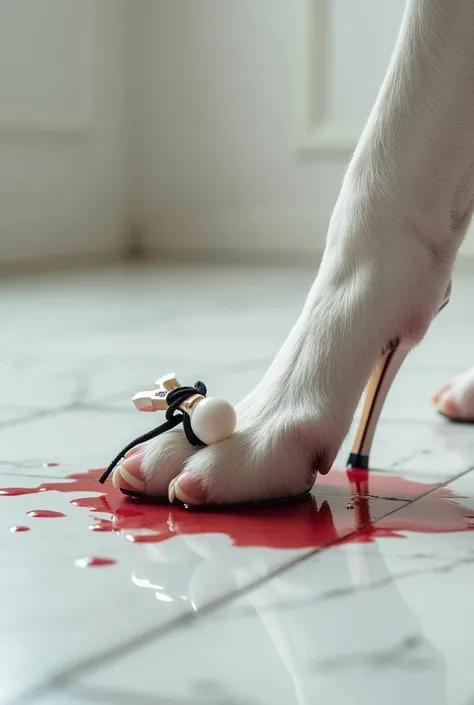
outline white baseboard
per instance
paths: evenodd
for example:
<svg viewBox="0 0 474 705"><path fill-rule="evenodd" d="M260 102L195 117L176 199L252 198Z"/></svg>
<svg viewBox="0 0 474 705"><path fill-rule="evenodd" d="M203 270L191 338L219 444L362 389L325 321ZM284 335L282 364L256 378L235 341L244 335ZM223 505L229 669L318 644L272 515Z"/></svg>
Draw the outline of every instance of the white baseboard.
<svg viewBox="0 0 474 705"><path fill-rule="evenodd" d="M29 223L20 223L13 227L0 223L0 276L66 269L76 266L84 267L97 262L117 261L124 258L124 233L125 229L121 223L116 221L111 223L105 220L98 223L77 220L73 219L67 220L58 216L58 223L49 219L42 223L38 218Z"/></svg>
<svg viewBox="0 0 474 705"><path fill-rule="evenodd" d="M150 251L181 253L185 254L191 252L212 253L239 257L267 252L270 259L296 259L312 254L319 254L323 250L327 231L328 215L318 210L305 211L301 209L258 208L227 211L189 211L164 215L150 219L145 227L144 246Z"/></svg>
<svg viewBox="0 0 474 705"><path fill-rule="evenodd" d="M310 257L308 264L314 264L314 257L323 253L330 213L319 210L264 208L238 210L215 210L185 211L149 218L145 225L143 245L146 251L171 256L175 259L197 256L201 259L227 261L252 261L258 259L271 262L304 262L306 257ZM469 232L457 257L456 268L469 269L474 268L474 226Z"/></svg>
<svg viewBox="0 0 474 705"><path fill-rule="evenodd" d="M148 219L140 246L141 259L160 258L187 261L191 260L267 264L302 264L312 268L316 266L324 249L329 213L315 210L267 208L261 209L190 211ZM69 268L76 265L82 266L127 259L130 248L121 241L122 232L114 232L107 237L91 238L91 230L87 231L87 237L80 237L82 229L78 229L77 237L67 239L76 245L70 247L58 237L57 247L48 249L43 246L41 254L33 246L15 254L10 246L4 250L0 246L0 276L13 273L52 269ZM464 241L454 268L459 271L474 271L474 231ZM45 243L50 230L41 237L37 229L32 244Z"/></svg>

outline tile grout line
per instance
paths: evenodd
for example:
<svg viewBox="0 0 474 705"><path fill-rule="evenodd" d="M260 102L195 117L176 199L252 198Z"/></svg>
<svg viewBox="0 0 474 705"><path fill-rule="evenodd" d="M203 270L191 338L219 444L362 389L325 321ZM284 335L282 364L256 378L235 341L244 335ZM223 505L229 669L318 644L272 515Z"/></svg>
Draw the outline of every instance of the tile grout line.
<svg viewBox="0 0 474 705"><path fill-rule="evenodd" d="M276 577L289 571L313 557L354 537L369 527L375 525L388 517L417 503L440 488L448 485L473 471L474 466L470 466L465 470L432 488L412 500L406 500L402 506L393 509L377 519L323 546L297 557L279 568L236 591L223 596L203 607L197 613L183 614L162 626L155 626L131 639L92 657L87 657L66 668L58 674L54 674L38 685L10 700L4 701L3 705L30 705L31 698L37 698L52 691L58 686L63 688L67 685L74 685L74 679L83 674L96 669L98 664L108 663L126 655L143 646L177 631L187 625L192 625L237 599L259 588Z"/></svg>
<svg viewBox="0 0 474 705"><path fill-rule="evenodd" d="M17 472L2 472L0 468L0 477L9 477L24 478L33 479L40 482L45 479L50 480L62 481L68 478L64 476L60 475L51 475L39 474L37 475L29 473Z"/></svg>
<svg viewBox="0 0 474 705"><path fill-rule="evenodd" d="M66 413L78 410L94 410L97 405L97 410L104 411L115 411L114 407L110 409L106 406L108 402L118 400L126 394L130 394L130 389L128 388L120 392L113 392L92 400L82 400L76 401L72 400L63 404L49 408L47 407L32 409L25 412L25 414L19 417L0 422L0 432L5 429L25 424L41 418L50 418L58 415L62 413Z"/></svg>
<svg viewBox="0 0 474 705"><path fill-rule="evenodd" d="M5 429L31 422L37 419L46 418L59 414L62 409L56 407L51 409L44 408L40 409L32 410L23 416L5 421L0 423L0 433Z"/></svg>
<svg viewBox="0 0 474 705"><path fill-rule="evenodd" d="M118 691L107 688L93 688L81 685L81 686L68 689L68 693L79 698L78 702L81 703L84 699L84 705L87 705L91 700L98 700L106 705L129 705L133 702L133 705L166 705L172 705L176 701L170 702L168 697L160 695L150 697L150 696L132 691Z"/></svg>
<svg viewBox="0 0 474 705"><path fill-rule="evenodd" d="M0 422L0 432L5 428L13 427L31 422L38 418L44 418L53 417L63 412L68 412L78 410L92 410L116 412L121 411L113 407L107 407L108 403L117 401L133 393L130 386L120 391L107 393L91 400L87 399L67 402L58 406L26 410L24 415L11 419ZM232 371L235 366L241 367L241 363L230 363L217 368L217 373ZM267 357L261 359L257 358L249 361L251 364L264 362L268 363ZM216 372L215 366L206 371L204 364L202 375L204 376L209 372Z"/></svg>

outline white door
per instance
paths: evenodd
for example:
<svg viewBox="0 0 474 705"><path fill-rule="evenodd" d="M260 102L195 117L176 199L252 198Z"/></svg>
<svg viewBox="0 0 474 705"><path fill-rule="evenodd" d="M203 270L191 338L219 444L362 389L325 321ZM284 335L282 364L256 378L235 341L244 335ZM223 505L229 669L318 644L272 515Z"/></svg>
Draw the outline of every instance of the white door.
<svg viewBox="0 0 474 705"><path fill-rule="evenodd" d="M0 265L4 270L10 262L109 252L120 247L125 227L128 208L126 197L126 139L127 119L126 96L129 55L128 46L127 0L0 0Z"/></svg>

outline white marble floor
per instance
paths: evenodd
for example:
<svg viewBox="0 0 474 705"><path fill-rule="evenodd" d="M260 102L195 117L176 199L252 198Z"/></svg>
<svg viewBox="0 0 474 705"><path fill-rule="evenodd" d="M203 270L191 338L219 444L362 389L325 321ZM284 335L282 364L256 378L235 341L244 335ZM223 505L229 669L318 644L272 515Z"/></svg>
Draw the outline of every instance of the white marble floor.
<svg viewBox="0 0 474 705"><path fill-rule="evenodd" d="M295 705L412 704L474 705L474 606L474 427L448 424L431 410L428 398L437 385L474 362L474 273L456 276L452 303L402 369L387 403L376 439L370 476L344 473L345 446L335 469L314 488L312 497L292 505L221 512L195 512L166 505L144 506L128 502L109 489L106 497L96 481L97 473L127 441L150 427L150 416L135 412L129 397L167 371L176 371L185 382L203 378L215 394L235 401L256 383L297 314L312 279L309 270L169 266L136 270L113 269L0 282L1 359L0 364L0 487L20 489L0 492L0 705ZM107 565L82 567L89 556L110 561ZM33 516L29 513L56 512L61 516Z"/></svg>

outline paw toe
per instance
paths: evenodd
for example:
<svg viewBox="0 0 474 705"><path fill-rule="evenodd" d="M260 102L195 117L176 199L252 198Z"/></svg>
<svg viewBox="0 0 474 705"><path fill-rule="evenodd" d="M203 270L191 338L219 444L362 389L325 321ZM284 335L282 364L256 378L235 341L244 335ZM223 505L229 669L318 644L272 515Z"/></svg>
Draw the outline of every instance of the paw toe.
<svg viewBox="0 0 474 705"><path fill-rule="evenodd" d="M144 481L144 493L151 496L163 497L168 495L168 487L172 480L180 473L187 458L195 452L194 448L190 445L181 429L174 431L169 431L162 435L143 444L142 451L127 458L123 462L127 469L131 467L136 475Z"/></svg>
<svg viewBox="0 0 474 705"><path fill-rule="evenodd" d="M193 506L200 505L205 503L207 494L199 477L189 472L184 472L177 477L170 483L168 496L171 503L177 499L185 504Z"/></svg>

